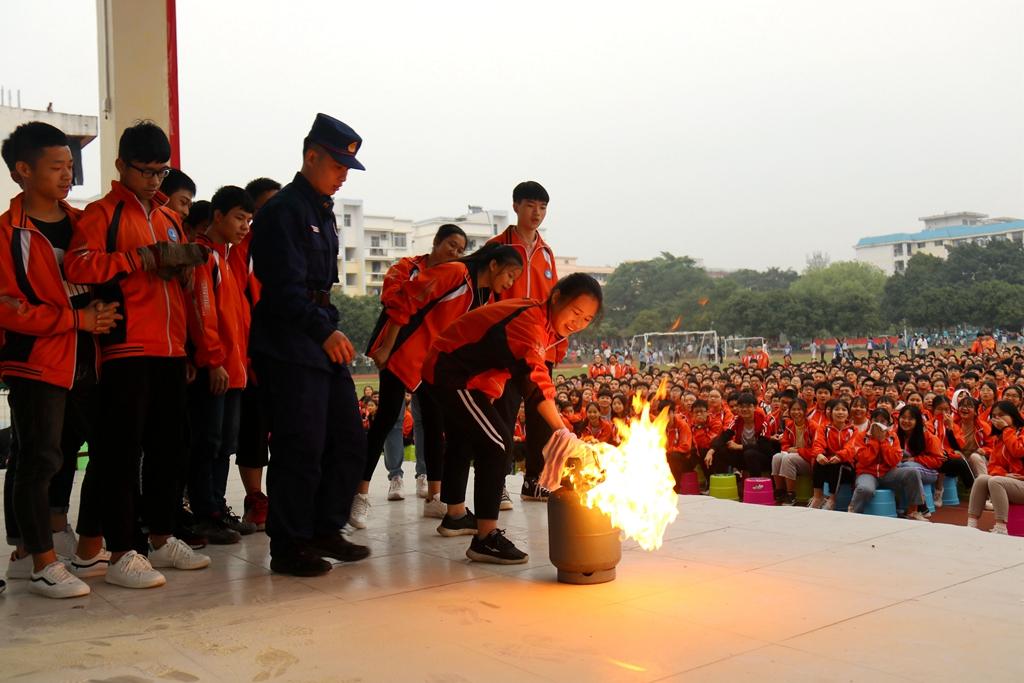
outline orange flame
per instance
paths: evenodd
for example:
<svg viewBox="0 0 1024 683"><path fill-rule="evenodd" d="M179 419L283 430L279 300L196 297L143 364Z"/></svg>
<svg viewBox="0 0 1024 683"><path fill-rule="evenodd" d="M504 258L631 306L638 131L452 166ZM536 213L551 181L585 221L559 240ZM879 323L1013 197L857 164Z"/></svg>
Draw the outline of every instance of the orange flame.
<svg viewBox="0 0 1024 683"><path fill-rule="evenodd" d="M698 304L703 307L709 303L709 298L705 297L703 297L698 300Z"/></svg>
<svg viewBox="0 0 1024 683"><path fill-rule="evenodd" d="M682 316L679 316L670 327L669 332L673 332L677 331L680 327L682 322Z"/></svg>
<svg viewBox="0 0 1024 683"><path fill-rule="evenodd" d="M655 550L661 546L666 528L678 515L677 503L678 497L674 490L674 478L666 460L667 428L672 413L667 408L654 418L650 416L651 403L638 395L633 400L634 415L628 424L616 419L616 426L622 441L618 447L602 444L594 444L596 459L565 473L570 479L583 504L600 510L610 518L612 525L621 530L625 537L635 539L644 550ZM666 395L667 384L664 380L655 397L658 401Z"/></svg>

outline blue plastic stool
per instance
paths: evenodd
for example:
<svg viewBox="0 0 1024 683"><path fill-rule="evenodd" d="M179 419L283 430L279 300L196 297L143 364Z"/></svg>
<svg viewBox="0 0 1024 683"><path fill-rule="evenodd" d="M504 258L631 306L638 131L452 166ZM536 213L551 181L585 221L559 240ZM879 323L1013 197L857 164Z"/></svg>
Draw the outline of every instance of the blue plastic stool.
<svg viewBox="0 0 1024 683"><path fill-rule="evenodd" d="M925 501L927 508L930 513L934 513L936 509L934 501L934 488L933 484L923 484Z"/></svg>
<svg viewBox="0 0 1024 683"><path fill-rule="evenodd" d="M852 487L848 484L840 484L835 500L835 510L845 512L848 510L853 494ZM824 495L830 496L830 484L825 482L824 489Z"/></svg>
<svg viewBox="0 0 1024 683"><path fill-rule="evenodd" d="M958 492L958 477L948 475L945 477L942 500L944 506L958 506L960 503Z"/></svg>
<svg viewBox="0 0 1024 683"><path fill-rule="evenodd" d="M871 500L866 504L863 510L863 514L896 518L897 514L895 496L892 490L879 488L875 493Z"/></svg>

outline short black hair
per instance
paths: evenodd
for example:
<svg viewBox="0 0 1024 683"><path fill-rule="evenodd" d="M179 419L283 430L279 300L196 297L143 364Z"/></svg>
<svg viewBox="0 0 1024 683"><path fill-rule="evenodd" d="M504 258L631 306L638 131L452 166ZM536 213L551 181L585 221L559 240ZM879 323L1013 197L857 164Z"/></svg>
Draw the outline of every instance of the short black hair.
<svg viewBox="0 0 1024 683"><path fill-rule="evenodd" d="M545 188L539 183L535 181L525 181L518 184L513 191L513 204L517 203L521 201L530 200L540 201L545 203L549 203L549 195Z"/></svg>
<svg viewBox="0 0 1024 683"><path fill-rule="evenodd" d="M171 168L167 175L163 180L160 187L161 192L168 196L181 190L185 190L191 193L194 197L196 193L196 186L193 180L189 176L179 169Z"/></svg>
<svg viewBox="0 0 1024 683"><path fill-rule="evenodd" d="M226 214L234 208L239 207L248 213L254 213L254 199L243 189L236 186L228 185L220 188L216 191L211 199L211 210L221 212L221 214Z"/></svg>
<svg viewBox="0 0 1024 683"><path fill-rule="evenodd" d="M206 200L200 200L193 203L187 216L183 220L183 224L191 230L195 230L209 223L212 218L212 209L211 202Z"/></svg>
<svg viewBox="0 0 1024 683"><path fill-rule="evenodd" d="M738 395L737 400L737 405L742 406L757 406L757 401L754 395L748 392L745 392Z"/></svg>
<svg viewBox="0 0 1024 683"><path fill-rule="evenodd" d="M64 132L49 124L38 121L32 121L18 126L3 143L0 149L0 153L10 172L14 174L17 161L24 162L33 166L42 155L45 148L59 146L68 146L68 141Z"/></svg>
<svg viewBox="0 0 1024 683"><path fill-rule="evenodd" d="M244 188L247 193L254 199L258 198L263 194L267 192L280 190L282 186L279 182L267 177L260 177L250 181Z"/></svg>
<svg viewBox="0 0 1024 683"><path fill-rule="evenodd" d="M438 229L433 239L433 245L438 245L444 240L453 235L458 235L468 242L468 238L464 230L458 225L451 223L447 223L441 225Z"/></svg>
<svg viewBox="0 0 1024 683"><path fill-rule="evenodd" d="M549 300L557 291L565 301L571 301L582 295L590 295L598 301L598 309L595 316L595 320L600 317L603 310L603 291L600 284L593 277L581 272L577 272L564 277L558 280L549 294Z"/></svg>
<svg viewBox="0 0 1024 683"><path fill-rule="evenodd" d="M149 120L140 120L124 130L118 144L118 157L125 162L151 163L156 162L167 163L171 157L171 148L169 140L165 132L155 123Z"/></svg>

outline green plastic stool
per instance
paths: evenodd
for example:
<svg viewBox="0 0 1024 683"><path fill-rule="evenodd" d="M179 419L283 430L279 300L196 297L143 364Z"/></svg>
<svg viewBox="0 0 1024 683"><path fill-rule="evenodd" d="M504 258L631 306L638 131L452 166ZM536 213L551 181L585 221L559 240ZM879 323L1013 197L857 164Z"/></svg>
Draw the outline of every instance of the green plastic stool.
<svg viewBox="0 0 1024 683"><path fill-rule="evenodd" d="M79 455L77 458L77 471L84 471L87 467L89 462L89 458L88 453L84 455Z"/></svg>
<svg viewBox="0 0 1024 683"><path fill-rule="evenodd" d="M795 493L797 502L805 503L809 501L813 494L813 481L811 476L807 475L802 475L797 477Z"/></svg>
<svg viewBox="0 0 1024 683"><path fill-rule="evenodd" d="M738 488L737 489L736 477L732 474L713 474L711 478L709 492L711 496L719 499L739 501Z"/></svg>

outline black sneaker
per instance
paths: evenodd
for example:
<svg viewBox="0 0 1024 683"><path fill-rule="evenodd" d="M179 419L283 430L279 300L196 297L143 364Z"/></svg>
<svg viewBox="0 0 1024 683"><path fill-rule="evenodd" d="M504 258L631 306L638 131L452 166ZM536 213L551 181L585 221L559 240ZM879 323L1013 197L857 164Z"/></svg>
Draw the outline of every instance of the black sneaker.
<svg viewBox="0 0 1024 683"><path fill-rule="evenodd" d="M241 535L249 535L255 533L258 529L256 524L242 519L233 513L232 509L229 506L219 517L227 527Z"/></svg>
<svg viewBox="0 0 1024 683"><path fill-rule="evenodd" d="M520 564L528 562L529 556L520 550L504 535L504 530L496 529L483 539L474 536L466 555L470 560L498 564Z"/></svg>
<svg viewBox="0 0 1024 683"><path fill-rule="evenodd" d="M312 577L324 575L331 571L332 564L321 557L316 552L306 548L297 548L289 552L271 556L270 568L275 573L303 577Z"/></svg>
<svg viewBox="0 0 1024 683"><path fill-rule="evenodd" d="M521 496L524 501L537 501L546 502L550 494L549 490L543 487L535 480L525 479L521 491Z"/></svg>
<svg viewBox="0 0 1024 683"><path fill-rule="evenodd" d="M448 537L467 535L475 535L477 532L477 520L474 514L468 508L465 515L461 518L455 519L446 514L437 528L438 533L443 536Z"/></svg>
<svg viewBox="0 0 1024 683"><path fill-rule="evenodd" d="M200 520L193 529L195 533L205 537L211 544L220 545L226 545L239 543L241 538L239 533L229 528L223 520L219 519L210 519L206 520Z"/></svg>
<svg viewBox="0 0 1024 683"><path fill-rule="evenodd" d="M332 536L316 538L312 539L308 544L309 549L314 553L319 553L321 557L327 557L346 562L355 562L366 558L371 554L368 547L350 542L339 533Z"/></svg>
<svg viewBox="0 0 1024 683"><path fill-rule="evenodd" d="M174 530L173 536L184 542L194 550L198 550L206 547L210 540L205 536L197 532L194 527L177 525ZM147 544L147 553L148 551L148 542Z"/></svg>

